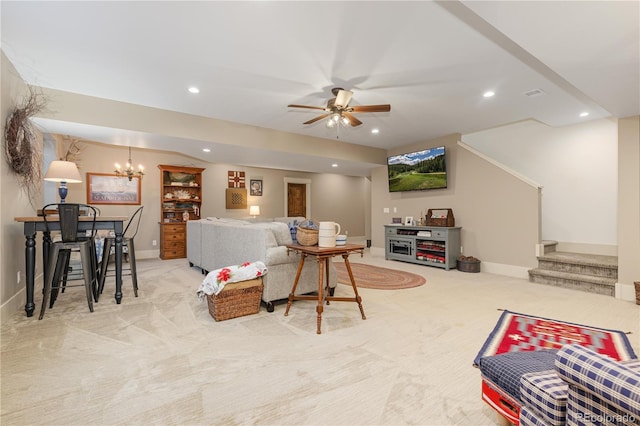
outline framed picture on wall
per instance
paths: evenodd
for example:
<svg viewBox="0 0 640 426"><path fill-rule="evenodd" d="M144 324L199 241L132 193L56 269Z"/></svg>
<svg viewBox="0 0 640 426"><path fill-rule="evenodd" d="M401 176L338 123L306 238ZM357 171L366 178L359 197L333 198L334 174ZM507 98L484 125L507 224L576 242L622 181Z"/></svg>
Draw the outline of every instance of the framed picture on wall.
<svg viewBox="0 0 640 426"><path fill-rule="evenodd" d="M226 188L226 209L247 209L247 193L246 188Z"/></svg>
<svg viewBox="0 0 640 426"><path fill-rule="evenodd" d="M262 192L263 184L262 180L256 179L251 179L250 182L250 195L253 196L262 196Z"/></svg>
<svg viewBox="0 0 640 426"><path fill-rule="evenodd" d="M108 204L137 205L141 205L141 182L140 177L132 177L130 181L127 177L121 177L114 174L92 173L87 172L86 194L87 204Z"/></svg>

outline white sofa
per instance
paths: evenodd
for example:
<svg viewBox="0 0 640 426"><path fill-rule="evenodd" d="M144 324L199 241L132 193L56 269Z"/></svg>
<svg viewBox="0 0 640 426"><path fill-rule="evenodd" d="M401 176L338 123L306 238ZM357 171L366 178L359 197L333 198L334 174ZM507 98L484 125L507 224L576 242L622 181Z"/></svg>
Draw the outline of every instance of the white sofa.
<svg viewBox="0 0 640 426"><path fill-rule="evenodd" d="M263 261L269 270L263 279L264 288L262 298L269 312L274 311L274 302L288 298L295 278L300 258L297 254L287 252L286 245L292 243L289 226L295 219L299 222L305 218L288 218L275 218L271 221L252 221L217 218L209 218L187 222L187 258L191 266L201 268L204 273L227 266L241 264L245 262ZM296 294L310 293L318 290L318 265L315 259L308 259L302 271L297 289ZM336 286L337 279L335 267L330 261L329 284L332 289Z"/></svg>

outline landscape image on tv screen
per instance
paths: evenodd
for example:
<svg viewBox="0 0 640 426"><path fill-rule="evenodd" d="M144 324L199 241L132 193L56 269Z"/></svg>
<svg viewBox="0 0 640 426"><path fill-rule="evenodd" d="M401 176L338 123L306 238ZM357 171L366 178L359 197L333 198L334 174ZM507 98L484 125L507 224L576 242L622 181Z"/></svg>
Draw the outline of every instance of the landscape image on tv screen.
<svg viewBox="0 0 640 426"><path fill-rule="evenodd" d="M447 180L445 158L445 146L415 152L388 157L387 162L388 166L389 186L389 192L423 190L434 189L447 187Z"/></svg>

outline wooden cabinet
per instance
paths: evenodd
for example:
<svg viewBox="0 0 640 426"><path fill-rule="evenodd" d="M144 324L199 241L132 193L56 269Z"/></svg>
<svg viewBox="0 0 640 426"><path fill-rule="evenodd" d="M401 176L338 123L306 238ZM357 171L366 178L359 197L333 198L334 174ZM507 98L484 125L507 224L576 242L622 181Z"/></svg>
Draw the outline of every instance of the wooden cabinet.
<svg viewBox="0 0 640 426"><path fill-rule="evenodd" d="M186 167L167 165L157 165L160 170L161 204L160 239L160 259L167 259L186 258L186 220L199 220L201 216L202 192L202 176L203 168Z"/></svg>
<svg viewBox="0 0 640 426"><path fill-rule="evenodd" d="M390 260L397 260L449 269L456 267L457 259L460 255L461 242L460 237L460 227L401 226L385 225L385 259Z"/></svg>
<svg viewBox="0 0 640 426"><path fill-rule="evenodd" d="M173 259L186 257L186 223L160 223L160 257L163 259Z"/></svg>

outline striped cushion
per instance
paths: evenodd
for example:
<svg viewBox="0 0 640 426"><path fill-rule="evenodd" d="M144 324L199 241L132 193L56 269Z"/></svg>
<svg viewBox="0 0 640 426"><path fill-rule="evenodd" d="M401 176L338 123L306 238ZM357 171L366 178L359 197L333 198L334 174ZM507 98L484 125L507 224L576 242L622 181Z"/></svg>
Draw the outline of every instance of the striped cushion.
<svg viewBox="0 0 640 426"><path fill-rule="evenodd" d="M540 417L536 411L527 406L523 406L520 411L519 422L519 426L549 426L549 424L543 421Z"/></svg>
<svg viewBox="0 0 640 426"><path fill-rule="evenodd" d="M520 377L527 373L542 371L552 369L556 350L539 350L541 351L511 352L480 358L478 365L483 376L487 378L505 392L516 400L520 401Z"/></svg>
<svg viewBox="0 0 640 426"><path fill-rule="evenodd" d="M567 420L568 424L588 424L587 417L591 417L591 422L598 423L608 419L614 419L613 424L625 424L625 417L628 424L637 424L640 420L640 365L637 361L619 362L606 358L584 347L577 345L565 345L558 353L555 363L556 369L560 378L568 382L570 387L567 406L568 416Z"/></svg>
<svg viewBox="0 0 640 426"><path fill-rule="evenodd" d="M522 376L520 384L520 398L524 405L538 413L541 420L551 425L556 426L564 425L566 421L566 408L567 402L568 384L561 379L554 370L542 371L544 372L529 373Z"/></svg>

